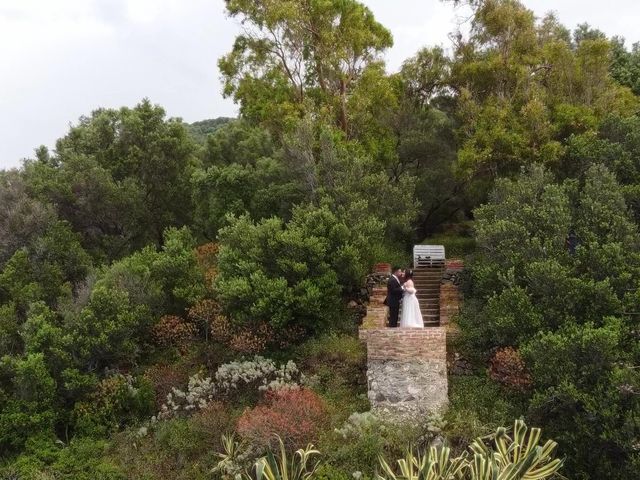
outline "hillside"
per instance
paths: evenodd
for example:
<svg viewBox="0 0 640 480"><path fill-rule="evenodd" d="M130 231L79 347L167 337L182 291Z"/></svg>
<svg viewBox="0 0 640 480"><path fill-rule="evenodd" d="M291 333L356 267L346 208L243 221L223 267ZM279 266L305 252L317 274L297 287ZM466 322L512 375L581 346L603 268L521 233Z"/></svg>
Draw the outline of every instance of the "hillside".
<svg viewBox="0 0 640 480"><path fill-rule="evenodd" d="M207 137L215 132L224 125L233 120L232 118L224 117L218 117L211 119L207 119L191 123L186 125L187 130L198 144L205 144Z"/></svg>
<svg viewBox="0 0 640 480"><path fill-rule="evenodd" d="M392 32L357 0L244 2L225 1L226 13L244 29L218 63L225 96L237 102L239 119L215 118L189 124L167 117L164 109L148 100L119 109L98 109L72 123L51 152L42 146L19 170L0 171L0 479L244 479L267 480L530 479L630 480L640 471L640 119L638 50L585 24L572 32L551 15L539 19L518 0L471 1L470 32L453 36L450 48L426 45L391 73L381 60L393 43ZM385 328L388 308L383 303L390 265L415 270L416 300L428 319L422 331ZM447 256L435 265L412 265L414 244L444 245ZM442 319L442 290L460 296L461 309ZM418 407L410 418L393 416L399 403ZM283 473L282 457L293 471Z"/></svg>

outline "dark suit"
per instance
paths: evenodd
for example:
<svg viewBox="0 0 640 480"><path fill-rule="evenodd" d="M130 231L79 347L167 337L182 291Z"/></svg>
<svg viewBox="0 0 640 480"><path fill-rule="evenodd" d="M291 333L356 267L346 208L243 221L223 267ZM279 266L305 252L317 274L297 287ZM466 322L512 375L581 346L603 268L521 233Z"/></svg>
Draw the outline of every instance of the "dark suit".
<svg viewBox="0 0 640 480"><path fill-rule="evenodd" d="M403 290L400 281L393 276L391 276L388 281L387 286L387 296L385 303L389 308L389 327L398 327L398 320L400 305L403 295Z"/></svg>

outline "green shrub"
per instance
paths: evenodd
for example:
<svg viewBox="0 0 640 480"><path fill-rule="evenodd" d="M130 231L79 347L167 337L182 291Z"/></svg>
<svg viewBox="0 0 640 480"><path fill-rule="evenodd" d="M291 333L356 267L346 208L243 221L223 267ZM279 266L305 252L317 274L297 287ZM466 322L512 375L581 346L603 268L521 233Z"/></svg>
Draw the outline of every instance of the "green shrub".
<svg viewBox="0 0 640 480"><path fill-rule="evenodd" d="M255 325L266 320L278 332L301 329L307 332L322 332L345 321L342 297L344 293L360 288L362 280L369 268L368 248L377 231L382 228L375 218L366 218L363 224L354 225L351 219L333 212L327 205L320 207L308 206L295 208L289 223L274 217L256 223L246 216L232 219L230 225L220 230L219 272L215 284L221 306L231 320L241 325Z"/></svg>
<svg viewBox="0 0 640 480"><path fill-rule="evenodd" d="M147 418L154 413L154 393L150 383L144 378L136 380L129 376L118 374L104 379L99 383L96 389L87 400L77 403L74 410L76 433L88 436L103 436L118 430L118 429L139 419Z"/></svg>
<svg viewBox="0 0 640 480"><path fill-rule="evenodd" d="M0 468L0 478L17 479L42 480L67 478L77 480L124 480L128 477L114 464L109 461L106 457L109 445L106 441L83 438L76 438L67 447L62 447L51 438L41 438L36 442L30 442L23 455L17 458L13 464L5 469Z"/></svg>
<svg viewBox="0 0 640 480"><path fill-rule="evenodd" d="M0 359L0 459L8 454L20 451L29 437L38 434L52 434L58 415L55 403L55 381L47 370L44 357L41 353L27 355L20 359L8 356Z"/></svg>
<svg viewBox="0 0 640 480"><path fill-rule="evenodd" d="M72 441L69 447L63 449L60 454L57 461L52 466L52 471L59 473L61 478L72 478L75 480L123 480L127 478L117 467L105 459L105 454L109 444L104 441L95 441L88 439L81 439Z"/></svg>
<svg viewBox="0 0 640 480"><path fill-rule="evenodd" d="M316 480L353 480L352 474L344 470L327 463L322 463L318 468L315 473L314 478Z"/></svg>
<svg viewBox="0 0 640 480"><path fill-rule="evenodd" d="M210 449L212 443L206 438L210 435L215 435L213 431L209 434L196 427L188 419L174 419L161 423L146 432L137 430L124 432L114 437L114 446L109 454L109 458L122 470L127 472L127 478L133 478L143 480L162 480L166 479L185 480L207 480L211 478L210 471L215 464L215 450Z"/></svg>
<svg viewBox="0 0 640 480"><path fill-rule="evenodd" d="M385 455L392 456L401 455L403 450L411 443L417 443L422 434L421 419L417 419L411 424L400 422L387 423L371 417L369 413L353 414L350 420L342 427L326 435L319 444L319 448L327 462L331 467L349 474L360 471L365 477L372 478L375 472L379 455ZM355 416L363 421L354 420Z"/></svg>
<svg viewBox="0 0 640 480"><path fill-rule="evenodd" d="M372 257L375 261L388 263L392 265L409 266L412 261L412 254L409 248L403 248L403 246L392 244L383 244L379 245L375 245L371 254Z"/></svg>
<svg viewBox="0 0 640 480"><path fill-rule="evenodd" d="M445 248L445 252L446 258L463 258L473 253L476 248L476 244L475 240L472 236L468 236L446 233L444 234L436 234L423 240L422 245L443 245Z"/></svg>
<svg viewBox="0 0 640 480"><path fill-rule="evenodd" d="M304 344L295 352L297 360L305 374L315 382L314 386L328 401L333 406L337 421L342 421L354 411L368 410L369 406L366 395L367 391L366 368L366 350L363 344L356 337L348 335L327 334L310 340Z"/></svg>
<svg viewBox="0 0 640 480"><path fill-rule="evenodd" d="M474 439L488 434L499 426L510 423L511 419L521 416L525 410L524 401L485 376L469 376L449 375L449 408L445 416L447 424L444 432L453 447L459 448L466 445Z"/></svg>

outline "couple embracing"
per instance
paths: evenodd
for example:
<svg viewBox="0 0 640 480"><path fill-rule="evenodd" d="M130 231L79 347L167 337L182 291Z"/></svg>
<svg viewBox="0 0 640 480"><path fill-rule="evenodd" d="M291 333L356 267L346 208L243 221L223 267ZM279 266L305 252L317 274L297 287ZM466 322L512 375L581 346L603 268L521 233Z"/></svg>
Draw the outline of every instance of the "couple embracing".
<svg viewBox="0 0 640 480"><path fill-rule="evenodd" d="M413 271L409 269L403 270L399 267L393 267L392 274L387 283L387 297L384 302L389 308L389 327L398 327L398 320L401 303L402 305L402 315L399 326L402 328L424 328L423 320L413 281Z"/></svg>

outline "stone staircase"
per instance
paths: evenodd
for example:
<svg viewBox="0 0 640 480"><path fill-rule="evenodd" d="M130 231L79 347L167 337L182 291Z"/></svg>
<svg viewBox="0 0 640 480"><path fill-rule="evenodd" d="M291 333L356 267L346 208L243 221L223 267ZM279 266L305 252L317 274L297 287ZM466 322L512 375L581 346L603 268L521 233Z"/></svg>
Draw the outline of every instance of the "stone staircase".
<svg viewBox="0 0 640 480"><path fill-rule="evenodd" d="M444 270L444 263L435 262L431 265L419 266L414 269L414 282L421 311L425 327L440 326L440 292L442 277Z"/></svg>

